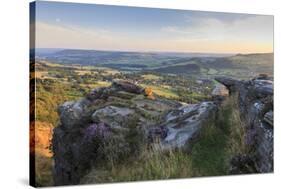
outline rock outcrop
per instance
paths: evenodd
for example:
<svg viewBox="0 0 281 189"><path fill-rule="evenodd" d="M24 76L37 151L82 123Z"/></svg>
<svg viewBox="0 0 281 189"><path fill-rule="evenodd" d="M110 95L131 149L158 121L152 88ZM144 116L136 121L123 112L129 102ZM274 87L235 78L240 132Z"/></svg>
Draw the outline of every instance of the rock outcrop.
<svg viewBox="0 0 281 189"><path fill-rule="evenodd" d="M155 96L151 99L152 91L148 91L132 83L125 81L114 81L110 87L99 88L92 91L84 98L77 101L66 102L59 107L60 123L54 130L53 141L53 148L55 165L54 172L54 180L56 185L63 185L78 184L80 180L88 171L96 166L99 161L110 161L108 157L121 160L129 157L133 155L138 155L140 146L148 146L157 145L164 149L172 149L177 148L186 149L190 149L192 142L197 138L204 123L214 115L217 107L214 102L204 102L197 104L182 104L176 101L166 99Z"/></svg>
<svg viewBox="0 0 281 189"><path fill-rule="evenodd" d="M220 102L224 100L225 100L225 98L229 96L229 91L226 86L223 85L219 83L217 83L211 94L214 101Z"/></svg>
<svg viewBox="0 0 281 189"><path fill-rule="evenodd" d="M160 146L159 146L162 150L169 149L176 149L174 148L180 149L189 150L193 141L196 140L199 135L201 128L205 125L206 121L210 121L211 119L215 119L215 114L217 107L214 102L203 102L198 104L184 105L177 109L171 111L165 116L163 121L160 125L150 130L149 137L151 140L160 139Z"/></svg>
<svg viewBox="0 0 281 189"><path fill-rule="evenodd" d="M90 92L86 97L76 101L66 102L59 107L58 110L60 117L60 124L54 129L53 140L53 148L55 165L54 172L54 180L56 185L63 185L78 184L81 178L91 167L95 165L99 158L106 158L106 150L109 151L117 156L121 156L130 151L130 144L126 139L127 135L131 133L132 127L141 137L148 126L155 125L159 117L164 113L180 106L179 103L162 99L153 100L146 97L144 93L144 89L132 83L121 81L114 81L110 87L106 87L98 88ZM119 151L105 149L106 142L118 146L113 149Z"/></svg>
<svg viewBox="0 0 281 189"><path fill-rule="evenodd" d="M232 169L232 173L241 173L241 169L242 162L252 162L252 169L262 173L269 172L273 172L273 82L268 77L263 75L248 81L237 80L229 78L224 77L220 77L216 78L217 81L225 85L229 89L231 94L238 93L238 98L239 106L242 118L245 120L246 139L247 144L251 150L247 156L243 155L243 157L235 157L233 161L234 166ZM242 173L248 172L245 169Z"/></svg>
<svg viewBox="0 0 281 189"><path fill-rule="evenodd" d="M80 180L89 170L93 170L101 161L121 161L126 158L139 155L141 147L145 146L161 150L181 149L188 152L192 149L192 145L199 137L203 127L208 126L206 122L214 120L220 104L217 99L223 100L228 94L232 95L238 93L239 108L242 116L245 121L246 143L250 150L248 154L237 154L231 161L231 168L230 173L236 174L254 172L273 172L273 82L264 76L248 81L242 81L224 77L215 78L225 86L219 85L213 92L214 101L207 101L196 104L186 104L154 96L152 90L145 89L130 82L118 80L113 82L111 86L94 89L81 100L66 102L59 107L60 123L54 130L52 140L55 165L54 170L54 179L55 185L62 185L79 184Z"/></svg>

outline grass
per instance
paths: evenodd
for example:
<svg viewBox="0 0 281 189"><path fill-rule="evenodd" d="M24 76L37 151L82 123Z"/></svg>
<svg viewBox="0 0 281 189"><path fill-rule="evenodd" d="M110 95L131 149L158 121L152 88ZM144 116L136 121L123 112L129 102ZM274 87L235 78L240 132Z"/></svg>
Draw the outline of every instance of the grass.
<svg viewBox="0 0 281 189"><path fill-rule="evenodd" d="M45 157L38 154L36 154L35 157L35 181L37 186L52 186L53 184L53 179L52 172L53 162L52 158L48 157Z"/></svg>
<svg viewBox="0 0 281 189"><path fill-rule="evenodd" d="M104 68L105 72L104 74L107 75L113 75L121 73L120 72L120 71L112 69L106 68Z"/></svg>
<svg viewBox="0 0 281 189"><path fill-rule="evenodd" d="M207 123L202 130L200 138L194 145L190 155L181 150L165 152L157 151L154 149L148 149L143 145L140 153L136 156L132 156L132 153L125 156L123 161L119 162L102 160L101 164L83 178L82 182L87 183L99 182L97 183L110 182L163 179L223 175L228 174L229 166L229 162L233 155L246 153L247 149L244 144L244 131L243 122L240 118L240 114L236 100L236 96L232 96L224 102L217 113L217 117L215 121L211 121ZM82 96L82 92L78 92L67 85L44 84L45 88L41 87L37 89L36 119L39 120L49 122L56 126L58 116L55 110L58 104L66 100L76 99ZM36 156L36 181L39 186L47 186L52 185L52 159L41 156ZM169 98L178 99L181 95L166 86L150 86L155 94ZM109 82L99 81L92 84L80 84L80 88L93 88L110 85ZM196 102L206 98L204 95L193 93L189 94L185 94L186 99ZM124 148L119 148L121 147L115 144L109 152L113 155L124 152ZM115 102L117 106L128 106L128 102L124 100L120 100ZM138 138L136 133L132 133L125 141L129 142ZM153 75L146 75L147 79L158 79ZM150 116L155 119L157 117L147 113L146 117ZM144 97L140 95L133 100ZM46 91L45 85L51 88ZM131 145L135 145L133 141Z"/></svg>
<svg viewBox="0 0 281 189"><path fill-rule="evenodd" d="M93 181L97 183L130 181L181 178L205 176L210 176L227 175L230 167L230 159L235 155L245 153L243 121L241 121L238 106L234 97L229 98L222 104L215 120L206 122L202 130L198 141L193 146L191 153L187 154L186 152L179 150L168 151L164 152L158 150L143 148L139 156L131 158L129 157L122 163L117 163L111 162L110 166L101 164L83 178L82 183L93 183Z"/></svg>
<svg viewBox="0 0 281 189"><path fill-rule="evenodd" d="M160 76L155 75L151 74L146 74L141 76L143 77L143 78L147 80L158 80L163 78Z"/></svg>
<svg viewBox="0 0 281 189"><path fill-rule="evenodd" d="M137 160L130 159L127 163L123 164L118 164L114 165L108 169L104 169L94 170L89 173L83 180L84 183L92 183L93 180L98 183L110 182L114 182L146 180L166 179L173 178L185 177L190 176L191 170L191 158L184 153L180 151L176 152L170 151L172 152L163 153L158 151L150 150L144 150L140 156Z"/></svg>
<svg viewBox="0 0 281 189"><path fill-rule="evenodd" d="M202 133L201 139L195 144L192 150L193 170L195 176L206 176L227 175L229 170L231 157L232 158L234 155L246 153L247 149L244 142L245 137L244 122L241 120L238 105L236 100L237 96L233 95L226 100L222 105L217 113L217 117L214 123L210 123L205 127L203 128Z"/></svg>
<svg viewBox="0 0 281 189"><path fill-rule="evenodd" d="M78 75L82 75L91 74L93 73L89 70L75 70L75 73ZM95 73L97 73L96 71Z"/></svg>

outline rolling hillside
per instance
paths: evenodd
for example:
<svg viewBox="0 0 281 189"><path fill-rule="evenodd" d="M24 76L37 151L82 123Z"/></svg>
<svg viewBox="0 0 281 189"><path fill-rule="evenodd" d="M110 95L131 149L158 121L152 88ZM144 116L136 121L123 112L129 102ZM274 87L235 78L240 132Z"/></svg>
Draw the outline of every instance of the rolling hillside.
<svg viewBox="0 0 281 189"><path fill-rule="evenodd" d="M74 50L68 49L66 50L48 51L48 53L38 53L39 59L43 59L54 63L74 65L104 67L116 69L123 71L146 71L173 74L183 74L201 76L207 76L230 75L234 77L249 78L261 73L265 73L272 76L273 70L273 53L247 54L239 54L235 55L223 54L184 53L163 53L133 52L106 51L88 50Z"/></svg>

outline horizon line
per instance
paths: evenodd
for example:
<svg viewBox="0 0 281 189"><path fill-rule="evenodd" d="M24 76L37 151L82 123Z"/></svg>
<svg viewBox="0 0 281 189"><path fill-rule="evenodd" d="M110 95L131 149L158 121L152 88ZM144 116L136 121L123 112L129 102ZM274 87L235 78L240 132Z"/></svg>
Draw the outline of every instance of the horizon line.
<svg viewBox="0 0 281 189"><path fill-rule="evenodd" d="M89 50L96 51L102 51L107 52L105 51L122 52L140 53L176 53L185 54L189 53L196 54L223 54L227 55L227 54L231 55L244 54L274 54L274 51L268 52L249 52L245 53L241 52L210 52L186 51L160 51L162 50L156 51L149 51L141 50L143 51L131 50L123 50L109 49L111 50L105 49L97 49L79 48L70 48L56 47L52 48L48 47L36 47L34 48L30 48L30 50L35 49L53 49L70 50L85 50L91 51Z"/></svg>

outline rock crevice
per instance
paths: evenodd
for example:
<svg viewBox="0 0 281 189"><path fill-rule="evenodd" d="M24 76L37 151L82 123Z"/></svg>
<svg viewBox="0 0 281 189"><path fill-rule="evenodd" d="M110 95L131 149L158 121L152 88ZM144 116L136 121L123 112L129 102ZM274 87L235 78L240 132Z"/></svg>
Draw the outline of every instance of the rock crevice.
<svg viewBox="0 0 281 189"><path fill-rule="evenodd" d="M147 90L127 81L114 81L110 87L100 88L96 89L91 92L84 98L78 101L66 102L59 107L60 123L54 130L53 141L53 148L55 164L54 173L54 180L56 185L63 185L78 184L83 176L91 169L95 167L100 159L107 162L107 155L109 154L116 159L130 156L138 153L139 144L146 146L156 145L161 146L161 149L188 149L191 145L191 141L195 139L204 125L203 122L213 115L217 107L215 103L211 102L204 102L197 104L182 104L176 101L166 99L147 95Z"/></svg>
<svg viewBox="0 0 281 189"><path fill-rule="evenodd" d="M273 81L266 76L261 76L248 81L237 80L229 78L224 77L220 77L216 78L217 81L225 85L230 91L230 93L238 93L238 100L240 112L241 116L245 122L246 137L246 141L248 146L252 150L249 156L252 162L254 162L254 167L257 172L265 173L266 172L273 172ZM245 162L247 158L243 157L237 158L241 162Z"/></svg>
<svg viewBox="0 0 281 189"><path fill-rule="evenodd" d="M192 145L198 138L203 127L209 125L205 122L214 120L220 104L216 100L212 101L206 101L196 104L185 104L175 101L153 96L152 90L148 96L147 91L141 87L129 82L117 80L113 82L111 86L99 88L92 91L83 98L77 101L66 102L59 107L60 123L54 130L52 139L55 165L54 170L54 180L56 185L62 185L79 184L81 178L91 169L95 168L99 161L109 161L108 154L116 160L138 154L140 145L149 146L157 146L160 150L180 149L188 151L191 149ZM242 81L224 77L216 78L219 83L225 85L227 89L221 86L214 93L215 97L221 96L220 101L226 98L229 90L230 94L238 93L238 100L240 112L246 122L246 133L247 143L253 150L249 156L236 156L232 161L234 166L231 173L241 173L241 164L254 166L257 172L273 172L273 82L266 78L258 78L248 81Z"/></svg>

